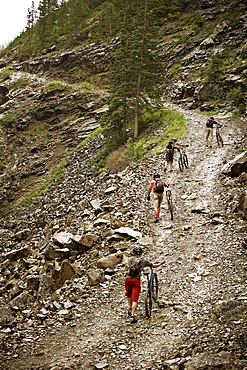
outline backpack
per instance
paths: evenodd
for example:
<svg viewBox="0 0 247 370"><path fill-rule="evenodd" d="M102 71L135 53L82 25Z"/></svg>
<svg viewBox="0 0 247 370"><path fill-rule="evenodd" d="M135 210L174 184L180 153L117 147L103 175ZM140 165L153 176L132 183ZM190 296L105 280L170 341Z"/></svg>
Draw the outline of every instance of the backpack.
<svg viewBox="0 0 247 370"><path fill-rule="evenodd" d="M163 193L164 191L164 187L163 183L161 179L157 179L156 181L156 185L154 189L154 192L159 193Z"/></svg>
<svg viewBox="0 0 247 370"><path fill-rule="evenodd" d="M209 118L206 124L206 127L209 128L213 128L214 120L210 118Z"/></svg>
<svg viewBox="0 0 247 370"><path fill-rule="evenodd" d="M174 146L172 145L174 144L168 143L169 144L165 147L168 149L173 149Z"/></svg>
<svg viewBox="0 0 247 370"><path fill-rule="evenodd" d="M134 257L131 261L129 265L129 275L132 276L139 276L141 271L142 264L142 260L140 258Z"/></svg>

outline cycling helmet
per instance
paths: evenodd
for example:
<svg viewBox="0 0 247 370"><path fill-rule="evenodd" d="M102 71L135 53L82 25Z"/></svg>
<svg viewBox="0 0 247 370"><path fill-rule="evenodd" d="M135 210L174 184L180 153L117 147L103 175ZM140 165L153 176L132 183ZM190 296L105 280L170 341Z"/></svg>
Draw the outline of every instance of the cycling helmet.
<svg viewBox="0 0 247 370"><path fill-rule="evenodd" d="M209 118L212 120L214 120L214 117L212 116Z"/></svg>
<svg viewBox="0 0 247 370"><path fill-rule="evenodd" d="M157 173L156 172L153 176L153 179L160 178L160 175Z"/></svg>
<svg viewBox="0 0 247 370"><path fill-rule="evenodd" d="M176 142L178 141L176 140L178 139L174 138L172 139L171 140L171 141Z"/></svg>
<svg viewBox="0 0 247 370"><path fill-rule="evenodd" d="M141 255L143 251L141 247L139 246L137 246L133 248L132 252L137 255Z"/></svg>

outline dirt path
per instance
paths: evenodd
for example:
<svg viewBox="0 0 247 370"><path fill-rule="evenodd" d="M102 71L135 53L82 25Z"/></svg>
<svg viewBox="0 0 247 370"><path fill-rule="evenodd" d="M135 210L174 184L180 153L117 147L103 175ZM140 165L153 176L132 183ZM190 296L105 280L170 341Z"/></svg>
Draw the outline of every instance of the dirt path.
<svg viewBox="0 0 247 370"><path fill-rule="evenodd" d="M151 319L146 319L142 294L138 310L138 322L132 326L128 321L126 300L123 295L123 281L124 267L119 267L115 275L103 284L94 288L90 300L78 298L74 320L58 320L56 324L46 325L31 330L23 343L23 351L19 351L18 358L10 358L5 365L7 370L36 369L50 370L69 369L96 369L104 368L118 370L123 369L148 370L165 369L165 361L170 360L177 364L181 364L196 353L234 349L233 333L238 324L242 331L243 322L236 319L236 323L219 322L216 318L218 308L222 302L237 299L246 292L244 256L235 228L239 220L233 219L228 222L212 221L213 214L223 219L224 211L221 200L219 174L225 159L230 159L233 140L241 136L241 132L231 133L226 124L223 130L223 138L228 144L221 148L206 149L204 142L204 128L205 115L189 112L183 112L187 121L188 129L181 142L188 143L189 168L181 174L175 161L174 172L168 172L164 178L169 184L172 190L175 207L174 222L170 221L168 212L164 202L160 224L154 225L152 209L147 210L147 203L143 199L146 189L140 197L140 209L147 224L142 243L145 248L145 257L154 261L165 259L167 263L158 269L159 283L159 302L155 305ZM145 185L150 181L149 174L157 170L163 173L164 154L148 161L137 170ZM154 169L154 163L159 164Z"/></svg>

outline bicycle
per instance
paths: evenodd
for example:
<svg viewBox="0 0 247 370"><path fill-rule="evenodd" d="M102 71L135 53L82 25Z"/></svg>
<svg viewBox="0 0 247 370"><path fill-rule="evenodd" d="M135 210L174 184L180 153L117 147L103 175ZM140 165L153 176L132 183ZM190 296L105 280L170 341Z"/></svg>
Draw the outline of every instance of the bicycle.
<svg viewBox="0 0 247 370"><path fill-rule="evenodd" d="M179 149L179 158L178 160L179 168L183 173L184 169L184 168L188 168L188 158L183 147L182 147L180 148Z"/></svg>
<svg viewBox="0 0 247 370"><path fill-rule="evenodd" d="M146 315L148 318L151 317L151 313L153 301L156 302L158 295L158 281L157 274L153 272L153 271L152 267L149 267L149 271L144 273L147 277L147 288L145 294L145 309Z"/></svg>
<svg viewBox="0 0 247 370"><path fill-rule="evenodd" d="M217 143L219 147L223 147L223 140L220 134L220 129L218 128L223 127L217 124L216 127L216 137Z"/></svg>
<svg viewBox="0 0 247 370"><path fill-rule="evenodd" d="M166 194L168 206L168 210L170 211L171 216L171 220L173 220L173 210L174 210L173 206L172 197L171 190L167 189L169 190L166 190Z"/></svg>

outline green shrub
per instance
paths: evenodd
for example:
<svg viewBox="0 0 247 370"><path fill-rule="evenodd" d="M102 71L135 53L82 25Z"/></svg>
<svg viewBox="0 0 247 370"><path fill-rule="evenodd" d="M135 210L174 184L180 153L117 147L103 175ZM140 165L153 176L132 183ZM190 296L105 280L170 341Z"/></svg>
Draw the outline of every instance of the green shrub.
<svg viewBox="0 0 247 370"><path fill-rule="evenodd" d="M192 29L196 30L202 27L204 23L204 19L200 14L194 13L190 13L188 14L187 14L182 17L181 16L180 24L183 26L191 26L192 28Z"/></svg>
<svg viewBox="0 0 247 370"><path fill-rule="evenodd" d="M208 68L204 71L203 71L202 75L206 83L214 82L221 76L221 72L223 69L223 68L225 61L225 57L223 54L217 53L215 54L213 54L209 63Z"/></svg>
<svg viewBox="0 0 247 370"><path fill-rule="evenodd" d="M232 100L237 108L238 108L238 112L236 113L240 114L240 115L245 113L246 107L245 101L244 98L244 94L241 87L240 86L236 88L235 88L229 92L228 91L227 98Z"/></svg>
<svg viewBox="0 0 247 370"><path fill-rule="evenodd" d="M3 163L0 162L0 173L2 173L5 167Z"/></svg>
<svg viewBox="0 0 247 370"><path fill-rule="evenodd" d="M29 79L24 77L21 77L13 81L12 86L16 88L19 88L27 86L29 82Z"/></svg>
<svg viewBox="0 0 247 370"><path fill-rule="evenodd" d="M8 69L4 69L0 72L0 76L2 80L6 80L8 78L12 75L13 71Z"/></svg>
<svg viewBox="0 0 247 370"><path fill-rule="evenodd" d="M17 122L17 118L15 114L13 113L11 113L4 116L5 117L0 118L0 122L3 126L5 128L12 128Z"/></svg>
<svg viewBox="0 0 247 370"><path fill-rule="evenodd" d="M92 85L88 82L81 82L79 86L79 87L83 89L90 90L92 89Z"/></svg>
<svg viewBox="0 0 247 370"><path fill-rule="evenodd" d="M50 82L44 86L43 86L41 90L44 91L56 90L57 89L62 90L68 85L65 82L61 81L57 81L55 80Z"/></svg>
<svg viewBox="0 0 247 370"><path fill-rule="evenodd" d="M110 152L109 148L105 148L97 153L94 158L95 166L95 170L98 170L104 167L106 163L107 156L108 156Z"/></svg>

